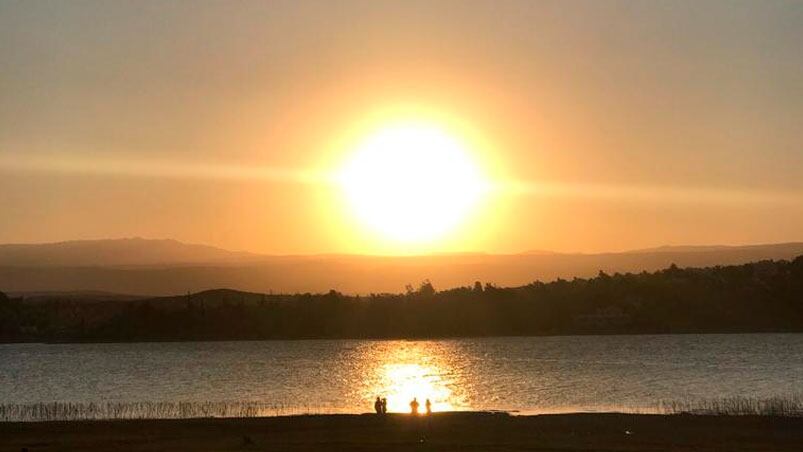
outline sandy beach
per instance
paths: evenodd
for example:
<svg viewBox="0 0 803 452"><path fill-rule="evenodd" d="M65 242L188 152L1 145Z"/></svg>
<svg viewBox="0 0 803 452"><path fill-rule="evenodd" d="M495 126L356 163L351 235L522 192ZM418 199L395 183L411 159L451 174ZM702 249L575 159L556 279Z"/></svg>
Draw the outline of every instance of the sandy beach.
<svg viewBox="0 0 803 452"><path fill-rule="evenodd" d="M803 418L743 416L736 417L720 416L604 414L573 414L526 416L512 416L501 413L439 413L428 417L391 414L383 417L372 415L320 415L241 419L139 420L125 421L86 421L0 424L0 451L19 451L101 450L134 451L224 451L228 450L309 451L329 450L374 451L427 450L438 451L495 451L598 450L649 451L668 450L720 451L751 450L798 451L803 443Z"/></svg>

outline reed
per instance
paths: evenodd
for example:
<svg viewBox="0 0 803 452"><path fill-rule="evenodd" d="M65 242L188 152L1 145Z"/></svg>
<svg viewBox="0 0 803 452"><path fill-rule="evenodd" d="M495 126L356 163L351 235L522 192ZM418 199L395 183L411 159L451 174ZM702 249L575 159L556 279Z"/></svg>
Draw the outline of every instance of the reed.
<svg viewBox="0 0 803 452"><path fill-rule="evenodd" d="M33 422L56 421L91 420L159 419L218 418L248 418L270 416L309 414L325 414L335 412L325 407L288 407L282 404L253 401L211 401L189 402L91 402L85 403L56 401L39 403L12 403L0 404L0 422Z"/></svg>
<svg viewBox="0 0 803 452"><path fill-rule="evenodd" d="M743 397L734 397L684 400L680 401L661 401L659 405L659 412L665 414L687 414L720 415L738 416L743 415L776 416L796 417L803 416L803 395L794 395L792 396L778 396L767 398Z"/></svg>
<svg viewBox="0 0 803 452"><path fill-rule="evenodd" d="M283 404L257 401L189 401L167 402L161 401L125 402L70 402L57 401L34 403L0 403L0 422L35 422L58 421L150 419L229 418L246 418L310 414L332 414L343 411L323 406L287 406ZM660 401L656 410L645 411L671 415L686 414L739 416L748 415L798 417L803 416L803 395L763 398L737 397ZM635 413L643 411L624 408L616 411Z"/></svg>

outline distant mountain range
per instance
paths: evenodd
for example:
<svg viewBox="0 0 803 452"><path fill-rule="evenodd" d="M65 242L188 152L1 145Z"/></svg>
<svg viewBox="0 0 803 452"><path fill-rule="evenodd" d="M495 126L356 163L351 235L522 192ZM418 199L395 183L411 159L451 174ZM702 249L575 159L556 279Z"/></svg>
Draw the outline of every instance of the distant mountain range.
<svg viewBox="0 0 803 452"><path fill-rule="evenodd" d="M405 286L429 279L438 289L471 285L475 280L505 286L523 285L535 280L550 281L557 278L590 277L601 271L608 273L652 271L666 267L673 263L681 267L701 267L739 264L770 259L790 259L803 254L803 243L791 243L744 246L699 246L665 247L616 253L582 254L551 253L542 251L505 255L483 254L452 254L417 256L368 256L354 255L274 256L229 251L209 246L186 244L173 240L132 239L81 241L28 245L0 245L0 291L12 293L73 292L91 291L135 295L173 295L223 287L254 292L322 292L334 289L346 293L368 293L401 292Z"/></svg>
<svg viewBox="0 0 803 452"><path fill-rule="evenodd" d="M155 266L244 262L258 257L258 255L244 252L235 252L204 245L187 244L174 240L152 240L140 238L126 238L124 239L68 241L42 244L0 244L0 266L39 267L92 267L123 266Z"/></svg>

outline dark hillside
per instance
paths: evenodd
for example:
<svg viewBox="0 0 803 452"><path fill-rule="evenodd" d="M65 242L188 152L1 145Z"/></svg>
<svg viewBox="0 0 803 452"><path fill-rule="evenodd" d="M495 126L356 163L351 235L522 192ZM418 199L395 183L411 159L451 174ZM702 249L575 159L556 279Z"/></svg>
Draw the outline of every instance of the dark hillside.
<svg viewBox="0 0 803 452"><path fill-rule="evenodd" d="M517 335L724 332L803 332L803 255L792 261L763 261L744 265L681 269L674 265L654 273L618 274L599 273L595 278L536 282L524 286L505 288L482 283L440 291L427 282L402 294L372 294L368 296L346 296L334 290L321 294L261 294L222 289L178 296L135 300L97 301L54 298L36 302L0 297L0 337L7 341L97 341L204 340L299 338L376 338Z"/></svg>

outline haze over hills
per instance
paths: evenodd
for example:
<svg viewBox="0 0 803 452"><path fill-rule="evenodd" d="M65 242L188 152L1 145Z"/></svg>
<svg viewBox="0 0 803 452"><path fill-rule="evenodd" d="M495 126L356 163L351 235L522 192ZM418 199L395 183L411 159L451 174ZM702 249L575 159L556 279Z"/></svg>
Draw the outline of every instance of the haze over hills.
<svg viewBox="0 0 803 452"><path fill-rule="evenodd" d="M0 244L0 266L45 267L152 266L190 264L199 264L243 262L257 257L257 255L245 252L236 252L205 245L189 244L170 239L162 240L137 238L131 238L100 240L82 240L40 244Z"/></svg>
<svg viewBox="0 0 803 452"><path fill-rule="evenodd" d="M406 285L429 279L439 289L470 285L477 280L502 286L518 286L537 280L550 281L557 278L590 277L602 271L609 273L652 271L666 267L673 263L681 267L700 267L738 264L769 259L791 259L803 253L803 243L740 246L670 247L615 253L587 254L569 254L541 252L504 255L482 254L452 254L417 256L372 256L350 255L276 256L228 251L208 246L186 244L172 240L136 239L81 241L34 245L0 245L0 291L15 293L97 291L135 295L172 295L224 287L255 292L323 292L333 289L346 293L402 292Z"/></svg>

